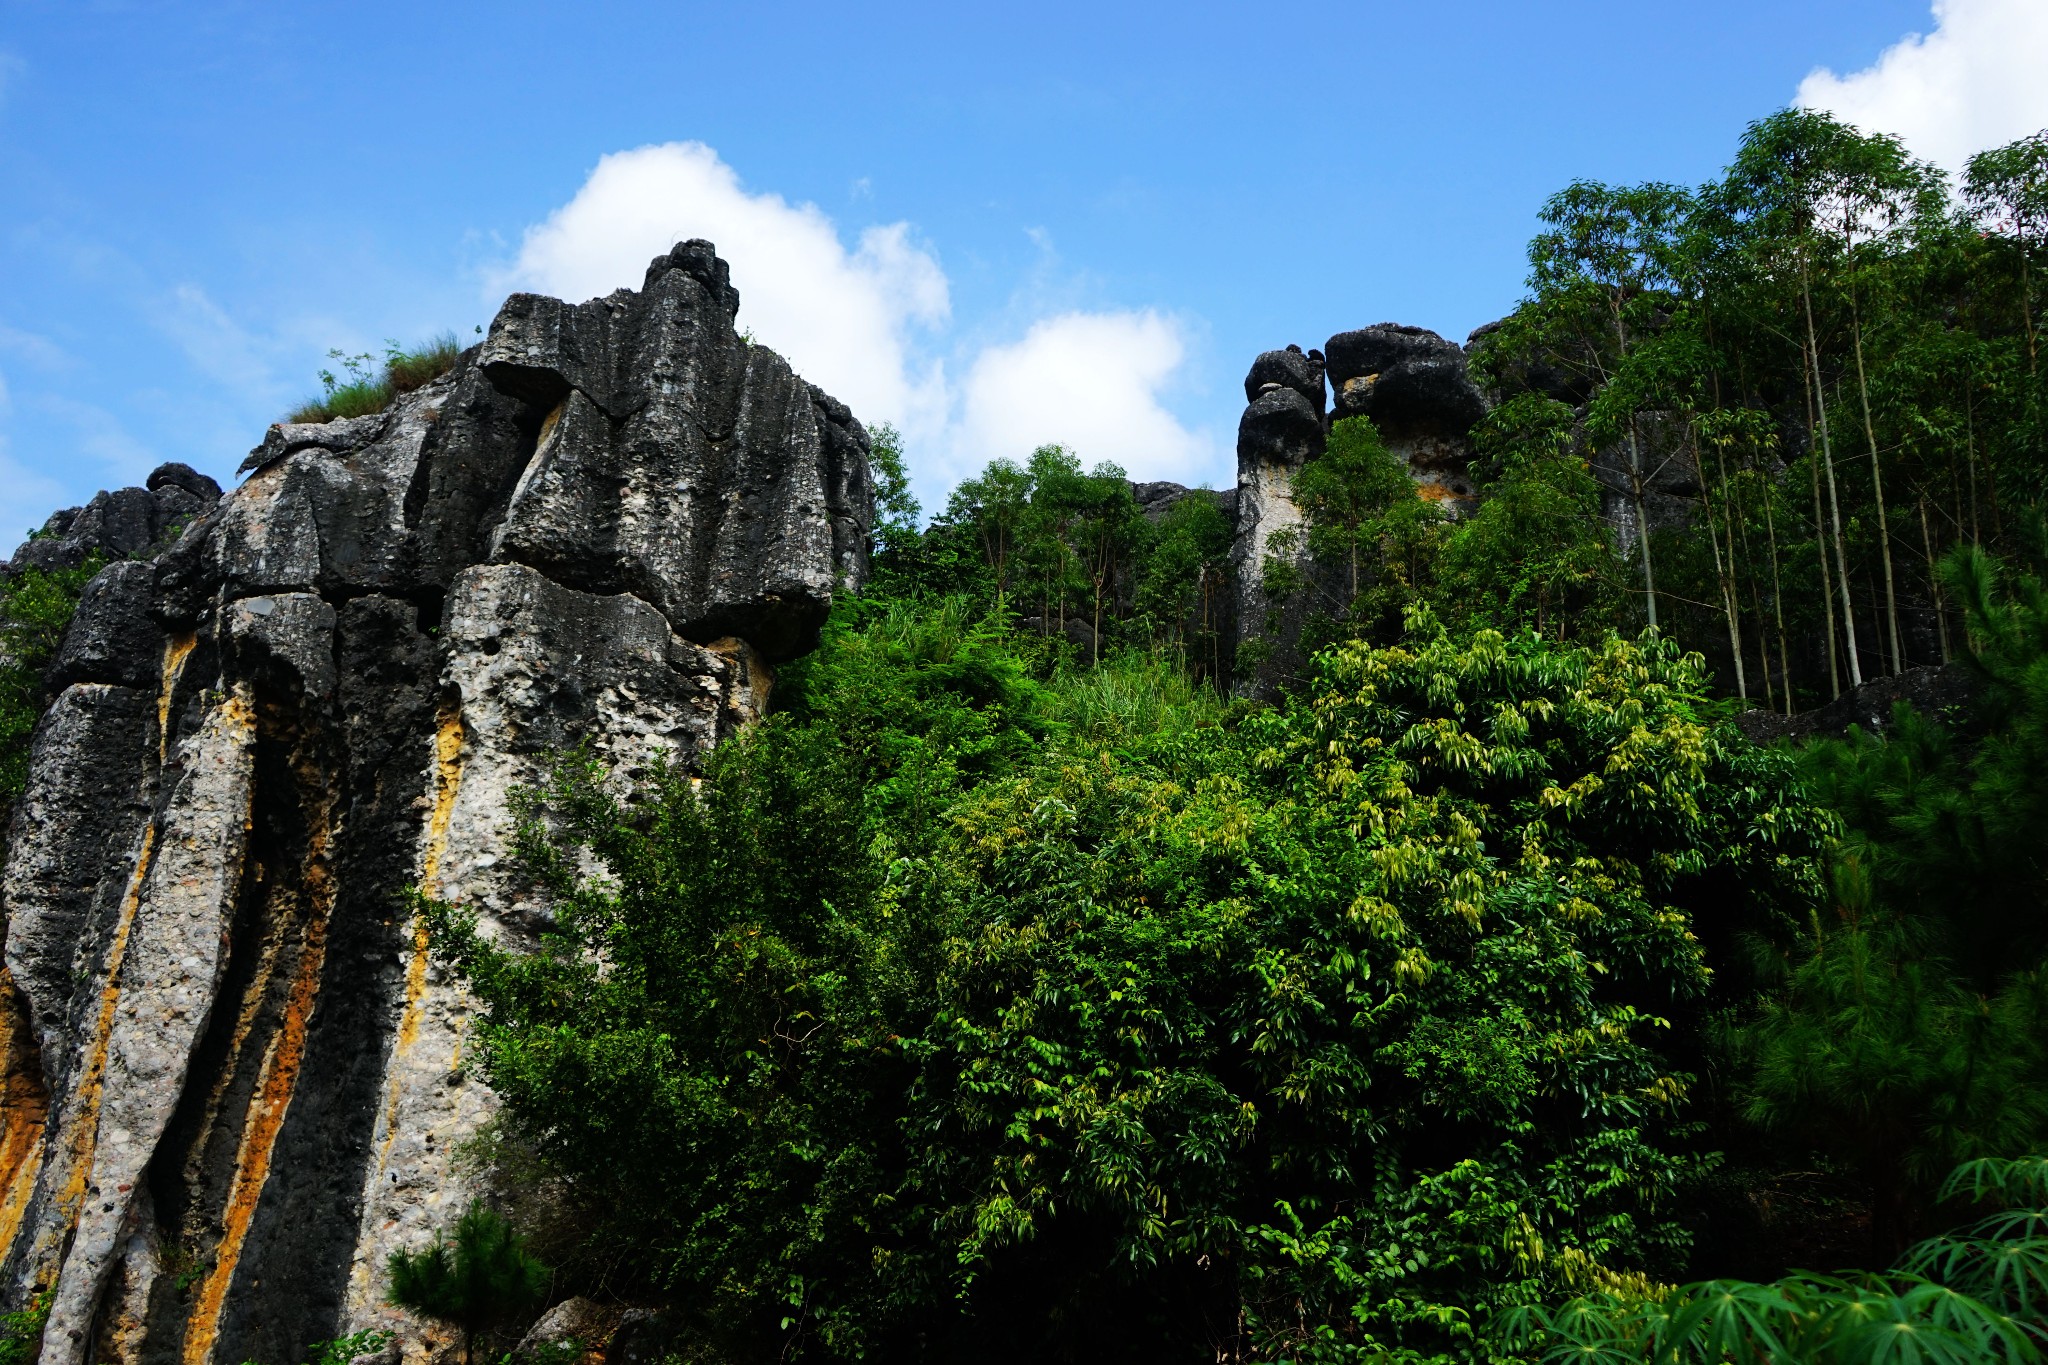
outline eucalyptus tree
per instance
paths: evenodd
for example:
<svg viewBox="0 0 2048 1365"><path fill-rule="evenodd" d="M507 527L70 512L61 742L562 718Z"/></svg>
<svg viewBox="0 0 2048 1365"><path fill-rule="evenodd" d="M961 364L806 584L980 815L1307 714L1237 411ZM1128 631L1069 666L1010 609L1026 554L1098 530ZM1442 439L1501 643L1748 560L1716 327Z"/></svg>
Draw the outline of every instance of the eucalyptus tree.
<svg viewBox="0 0 2048 1365"><path fill-rule="evenodd" d="M1040 621L1052 624L1060 636L1065 635L1068 597L1079 588L1077 552L1072 541L1072 526L1088 505L1091 489L1078 457L1061 444L1046 444L1033 451L1026 467L1029 478L1029 504L1019 523L1018 552L1022 574L1038 588Z"/></svg>
<svg viewBox="0 0 2048 1365"><path fill-rule="evenodd" d="M1844 244L1833 228L1844 201L1845 171L1856 163L1853 145L1860 135L1827 114L1789 108L1750 124L1726 176L1709 190L1718 223L1749 268L1786 282L1796 291L1805 387L1813 404L1825 489L1851 684L1863 683L1828 405L1824 360L1815 307L1816 286L1832 282Z"/></svg>
<svg viewBox="0 0 2048 1365"><path fill-rule="evenodd" d="M963 481L950 496L946 518L957 525L972 525L987 563L995 575L998 596L1008 591L1008 574L1019 528L1030 502L1031 478L1027 470L1007 458L992 460L980 477Z"/></svg>
<svg viewBox="0 0 2048 1365"><path fill-rule="evenodd" d="M2038 372L2038 346L2032 299L2032 261L2048 239L2048 129L2004 146L1979 153L1968 160L1963 179L1964 198L1976 223L1989 234L2012 245L2020 273L2019 295L2030 373Z"/></svg>
<svg viewBox="0 0 2048 1365"><path fill-rule="evenodd" d="M1532 296L1521 312L1520 326L1548 344L1546 349L1576 365L1604 391L1634 362L1645 339L1666 323L1679 287L1680 243L1693 200L1689 191L1662 182L1616 187L1582 179L1551 198L1538 215L1547 226L1530 244ZM1625 405L1608 423L1627 449L1627 482L1641 558L1646 621L1658 625L1657 592L1645 492L1656 473L1645 458L1637 408Z"/></svg>
<svg viewBox="0 0 2048 1365"><path fill-rule="evenodd" d="M1880 134L1866 134L1836 125L1821 131L1833 156L1833 192L1824 203L1833 229L1841 233L1852 343L1860 403L1871 463L1874 500L1885 586L1891 662L1894 673L1905 670L1897 602L1896 582L1878 439L1873 415L1864 343L1864 318L1859 296L1873 266L1879 269L1903 242L1910 228L1940 219L1946 183L1937 168L1911 157L1897 138Z"/></svg>
<svg viewBox="0 0 2048 1365"><path fill-rule="evenodd" d="M1113 605L1120 576L1129 569L1145 540L1146 525L1123 469L1113 463L1103 461L1092 469L1086 479L1085 500L1074 523L1073 536L1093 597L1091 662L1100 662L1104 607Z"/></svg>

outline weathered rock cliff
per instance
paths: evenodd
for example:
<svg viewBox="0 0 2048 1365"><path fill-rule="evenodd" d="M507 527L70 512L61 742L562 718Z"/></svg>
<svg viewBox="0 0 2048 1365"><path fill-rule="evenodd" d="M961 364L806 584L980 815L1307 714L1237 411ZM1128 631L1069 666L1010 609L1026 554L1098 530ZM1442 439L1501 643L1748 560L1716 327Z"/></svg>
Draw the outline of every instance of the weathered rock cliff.
<svg viewBox="0 0 2048 1365"><path fill-rule="evenodd" d="M709 243L687 242L652 263L642 288L577 305L520 294L449 374L369 418L272 428L229 495L178 466L57 520L22 561L76 562L94 547L123 556L90 585L49 679L60 692L37 732L4 872L6 1124L0 1139L0 1291L11 1306L42 1286L53 1295L43 1361L290 1361L311 1341L380 1321L386 1253L423 1241L467 1199L451 1150L491 1111L491 1097L463 1067L469 1004L431 959L403 900L413 885L474 908L494 934L529 937L545 915L509 871L510 795L558 751L582 744L623 774L699 754L762 709L775 662L809 648L836 592L863 581L871 510L866 433L844 408L733 331L738 296ZM148 549L180 517L190 522L167 550Z"/></svg>

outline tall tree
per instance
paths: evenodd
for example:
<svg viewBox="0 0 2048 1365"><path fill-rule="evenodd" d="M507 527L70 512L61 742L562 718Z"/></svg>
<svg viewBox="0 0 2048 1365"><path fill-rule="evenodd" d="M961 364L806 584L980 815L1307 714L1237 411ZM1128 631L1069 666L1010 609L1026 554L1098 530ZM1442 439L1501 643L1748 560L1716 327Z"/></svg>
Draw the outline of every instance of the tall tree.
<svg viewBox="0 0 2048 1365"><path fill-rule="evenodd" d="M1658 326L1676 288L1680 241L1693 198L1686 190L1662 182L1620 187L1580 180L1550 199L1538 215L1547 226L1531 243L1529 323L1552 336L1551 351L1582 356L1586 367L1604 388L1629 366L1645 333ZM1627 450L1627 482L1641 559L1646 617L1651 626L1659 624L1655 573L1645 493L1655 474L1646 457L1636 409L1630 408L1616 425Z"/></svg>
<svg viewBox="0 0 2048 1365"><path fill-rule="evenodd" d="M2021 306L2030 372L2038 371L2038 348L2032 296L2032 260L2048 240L2048 129L2004 146L1976 154L1968 161L1963 179L1964 197L1975 219L1986 231L2012 243L2019 268Z"/></svg>

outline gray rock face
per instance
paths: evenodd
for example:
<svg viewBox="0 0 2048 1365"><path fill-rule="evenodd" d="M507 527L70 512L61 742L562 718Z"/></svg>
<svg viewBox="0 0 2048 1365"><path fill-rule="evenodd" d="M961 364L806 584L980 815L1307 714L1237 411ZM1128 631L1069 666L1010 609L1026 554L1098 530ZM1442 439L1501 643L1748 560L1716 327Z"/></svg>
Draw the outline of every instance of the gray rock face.
<svg viewBox="0 0 2048 1365"><path fill-rule="evenodd" d="M211 507L221 497L217 483L182 464L164 464L149 474L146 488L127 488L98 494L85 507L60 510L0 568L1 573L27 568L50 570L79 567L95 554L108 558L126 558L156 549Z"/></svg>
<svg viewBox="0 0 2048 1365"><path fill-rule="evenodd" d="M1329 378L1335 397L1334 417L1369 416L1392 451L1406 462L1424 495L1440 501L1455 516L1471 511L1476 491L1469 473L1471 428L1485 414L1487 403L1469 376L1466 353L1461 347L1426 329L1387 323L1330 337L1325 346Z"/></svg>
<svg viewBox="0 0 2048 1365"><path fill-rule="evenodd" d="M1236 527L1232 561L1237 588L1235 626L1240 647L1235 687L1249 696L1270 697L1300 671L1299 639L1307 604L1302 593L1280 593L1276 587L1285 574L1308 563L1305 520L1293 497L1293 480L1303 466L1323 453L1326 431L1320 405L1295 388L1269 383L1255 384L1257 366L1245 385L1255 395L1241 418L1237 442L1238 476L1235 501ZM1262 364L1286 352L1268 352L1259 359Z"/></svg>
<svg viewBox="0 0 2048 1365"><path fill-rule="evenodd" d="M867 527L852 509L866 504L866 438L845 408L798 379L778 354L737 340L731 327L736 296L701 243L678 246L637 295L624 292L573 307L527 294L510 299L480 351L479 365L497 387L547 409L535 454L517 484L494 542L496 556L529 564L563 583L598 592L630 592L657 606L681 635L704 642L733 634L742 624L771 661L810 648L835 583L859 571Z"/></svg>
<svg viewBox="0 0 2048 1365"><path fill-rule="evenodd" d="M775 662L809 646L835 595L865 579L871 507L866 434L849 411L733 332L737 296L710 245L693 241L654 261L643 288L578 305L518 295L452 372L368 418L271 428L231 494L181 465L57 517L11 564L50 567L114 557L88 587L47 679L56 699L39 727L0 885L7 967L0 1008L7 1118L0 1140L0 1301L13 1308L40 1286L53 1294L44 1362L295 1360L312 1341L400 1321L383 1303L383 1262L394 1247L422 1243L468 1201L451 1152L493 1109L489 1091L462 1068L472 1003L436 964L403 906L413 885L474 909L489 932L518 943L543 927L545 913L511 872L512 792L543 777L555 753L583 744L623 779L696 757L763 711Z"/></svg>

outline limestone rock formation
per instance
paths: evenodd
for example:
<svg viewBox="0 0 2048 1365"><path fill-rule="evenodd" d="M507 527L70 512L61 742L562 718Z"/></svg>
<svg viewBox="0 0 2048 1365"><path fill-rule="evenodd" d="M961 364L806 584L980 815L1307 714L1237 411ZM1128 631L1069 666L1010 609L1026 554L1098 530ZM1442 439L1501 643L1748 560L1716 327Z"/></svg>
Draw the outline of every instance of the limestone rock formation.
<svg viewBox="0 0 2048 1365"><path fill-rule="evenodd" d="M1392 452L1404 461L1421 494L1441 502L1452 515L1466 515L1477 503L1470 471L1470 431L1489 405L1469 376L1465 350L1425 329L1388 323L1332 336L1321 352L1292 346L1257 357L1244 383L1248 404L1239 424L1234 568L1237 580L1236 631L1240 646L1236 689L1252 696L1271 696L1303 667L1301 638L1327 567L1316 565L1307 553L1302 513L1292 497L1293 480L1305 464L1321 455L1331 422L1354 416L1370 417ZM1300 586L1284 594L1272 592L1268 565L1289 567ZM1335 403L1325 411L1325 380Z"/></svg>
<svg viewBox="0 0 2048 1365"><path fill-rule="evenodd" d="M579 304L516 295L450 373L368 418L271 428L230 494L181 466L56 518L13 564L77 564L96 548L120 557L89 586L48 680L59 693L37 732L4 872L6 1124L0 1139L0 1295L14 1307L40 1286L53 1293L43 1361L296 1361L309 1342L385 1321L383 1267L390 1249L425 1242L468 1198L451 1152L491 1112L491 1096L465 1068L470 1002L432 959L403 899L412 886L475 909L490 932L520 942L545 916L510 869L511 793L579 744L626 776L698 755L762 710L776 662L809 648L835 594L864 580L872 503L865 432L845 408L733 331L738 295L709 243L687 242L653 262L642 288Z"/></svg>
<svg viewBox="0 0 2048 1365"><path fill-rule="evenodd" d="M1335 394L1334 419L1361 415L1371 418L1390 450L1406 462L1423 495L1444 503L1455 515L1471 511L1476 491L1469 474L1471 428L1486 412L1486 402L1469 375L1465 350L1435 333L1417 327L1386 323L1332 336L1326 344L1329 379Z"/></svg>

